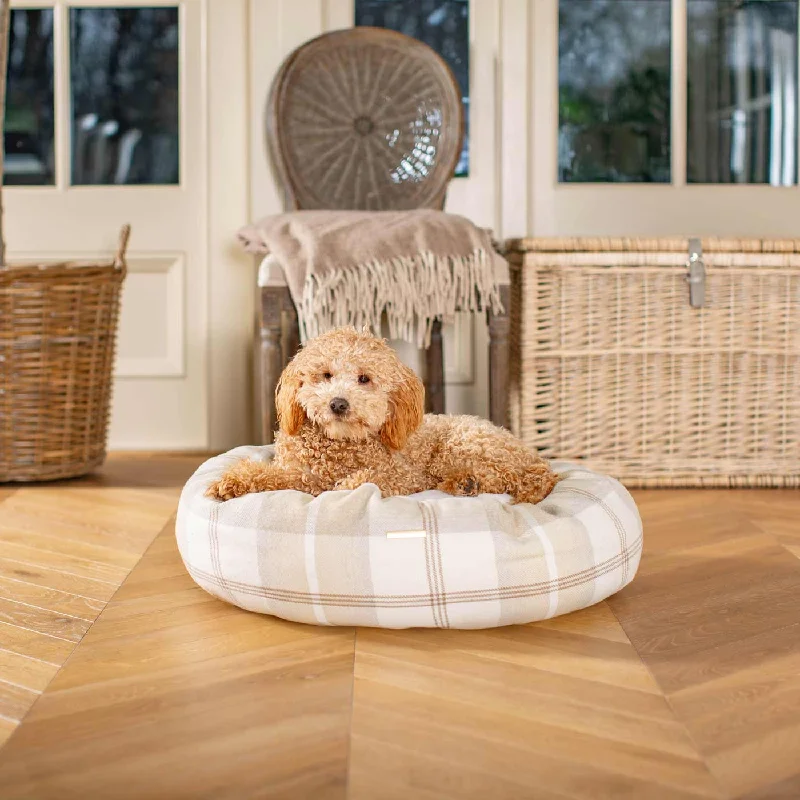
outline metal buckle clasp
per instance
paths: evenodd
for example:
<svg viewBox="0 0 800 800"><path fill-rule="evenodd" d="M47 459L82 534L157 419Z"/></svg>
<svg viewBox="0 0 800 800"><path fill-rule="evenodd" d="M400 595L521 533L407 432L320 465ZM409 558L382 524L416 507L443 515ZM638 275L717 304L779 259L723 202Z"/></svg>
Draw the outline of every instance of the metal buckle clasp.
<svg viewBox="0 0 800 800"><path fill-rule="evenodd" d="M702 257L702 247L700 239L693 238L689 240L689 257L687 263L687 271L686 280L689 285L689 293L690 305L695 308L700 308L704 306L705 302L705 294L706 272Z"/></svg>

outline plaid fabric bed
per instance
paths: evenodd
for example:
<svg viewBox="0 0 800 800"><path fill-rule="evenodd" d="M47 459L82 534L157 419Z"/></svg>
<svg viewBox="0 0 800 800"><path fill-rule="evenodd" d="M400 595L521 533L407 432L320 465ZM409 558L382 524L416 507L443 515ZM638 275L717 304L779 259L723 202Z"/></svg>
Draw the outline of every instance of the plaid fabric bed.
<svg viewBox="0 0 800 800"><path fill-rule="evenodd" d="M481 628L524 623L564 614L594 604L623 588L636 574L642 547L642 525L633 499L619 482L575 465L555 462L554 466L564 478L540 505L511 505L505 496L489 495L462 499L433 491L406 497L382 498L376 486L368 484L352 491L329 492L315 498L297 491L255 494L222 503L204 497L205 488L235 461L247 457L263 461L272 457L272 447L239 447L202 465L187 483L180 500L176 530L180 552L189 574L210 594L246 609L304 623L398 628L413 627Z"/></svg>

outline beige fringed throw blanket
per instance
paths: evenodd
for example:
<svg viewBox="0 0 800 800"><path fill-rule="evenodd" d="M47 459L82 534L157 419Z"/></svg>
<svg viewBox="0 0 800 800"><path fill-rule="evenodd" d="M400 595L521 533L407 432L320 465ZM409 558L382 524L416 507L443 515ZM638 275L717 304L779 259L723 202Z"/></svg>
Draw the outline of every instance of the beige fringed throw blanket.
<svg viewBox="0 0 800 800"><path fill-rule="evenodd" d="M340 325L367 326L378 332L384 312L388 320L390 337L414 342L419 346L428 346L432 322L438 318L450 320L456 311L502 310L496 280L498 256L493 249L490 234L460 216L429 210L396 212L304 211L272 216L242 229L238 236L249 252L273 255L282 267L297 310L303 340Z"/></svg>

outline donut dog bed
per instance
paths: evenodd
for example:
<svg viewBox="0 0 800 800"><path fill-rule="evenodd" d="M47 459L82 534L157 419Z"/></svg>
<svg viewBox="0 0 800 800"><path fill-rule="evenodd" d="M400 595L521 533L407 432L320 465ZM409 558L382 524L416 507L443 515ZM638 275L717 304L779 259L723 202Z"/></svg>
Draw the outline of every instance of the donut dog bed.
<svg viewBox="0 0 800 800"><path fill-rule="evenodd" d="M512 504L506 495L455 497L436 490L409 496L383 498L376 486L368 483L354 490L331 491L316 497L294 490L250 494L223 503L204 496L205 489L240 458L270 460L273 446L238 448L205 462L186 483L179 504L176 532L181 558L194 581L210 594L244 609L309 624L406 628L410 627L485 628L542 620L590 606L621 590L636 574L642 547L642 524L632 497L618 481L573 464L552 462L562 479L540 504Z"/></svg>

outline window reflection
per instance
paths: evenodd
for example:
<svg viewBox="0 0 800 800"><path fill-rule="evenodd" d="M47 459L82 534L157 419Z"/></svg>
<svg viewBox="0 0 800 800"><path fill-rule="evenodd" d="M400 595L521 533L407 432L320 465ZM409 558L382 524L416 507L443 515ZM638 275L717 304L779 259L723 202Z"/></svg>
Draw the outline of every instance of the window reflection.
<svg viewBox="0 0 800 800"><path fill-rule="evenodd" d="M393 183L398 184L408 181L417 182L425 180L434 164L436 157L436 145L442 124L442 117L440 109L428 106L423 100L418 107L413 125L413 145L410 151L390 173L390 178ZM387 142L393 147L392 139L396 141L395 133L399 135L399 131L393 131Z"/></svg>
<svg viewBox="0 0 800 800"><path fill-rule="evenodd" d="M424 42L434 49L447 63L453 72L461 90L465 123L465 133L463 149L455 172L456 176L467 176L469 168L469 0L355 0L355 25L381 27L400 32Z"/></svg>
<svg viewBox="0 0 800 800"><path fill-rule="evenodd" d="M53 59L53 9L13 9L11 15L4 135L5 154L3 179L6 185L52 185L54 181L54 82Z"/></svg>
<svg viewBox="0 0 800 800"><path fill-rule="evenodd" d="M797 182L797 147L798 3L794 0L688 0L688 130L687 179L691 182L722 183L769 183L775 185L791 185Z"/></svg>
<svg viewBox="0 0 800 800"><path fill-rule="evenodd" d="M559 181L564 182L669 182L670 175L670 0L559 0L559 132L558 147Z"/></svg>
<svg viewBox="0 0 800 800"><path fill-rule="evenodd" d="M70 10L72 115L73 119L72 157L72 184L174 184L179 182L179 23L177 7L138 8L74 8Z"/></svg>

